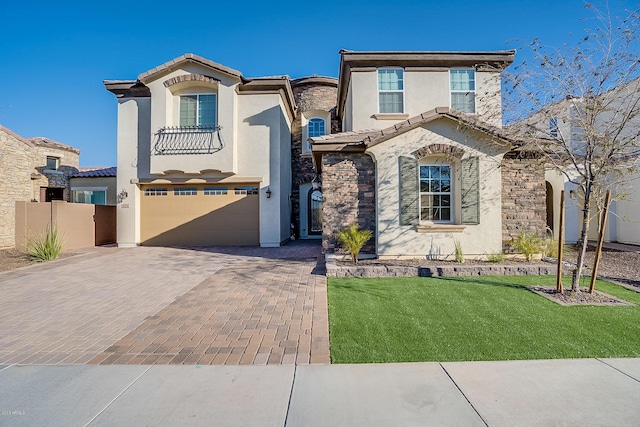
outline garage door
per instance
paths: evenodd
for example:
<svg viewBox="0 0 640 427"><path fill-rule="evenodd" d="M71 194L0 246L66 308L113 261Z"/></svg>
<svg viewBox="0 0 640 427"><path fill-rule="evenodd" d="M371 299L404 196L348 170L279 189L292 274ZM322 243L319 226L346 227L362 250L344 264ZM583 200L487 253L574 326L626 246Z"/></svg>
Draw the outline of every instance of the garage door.
<svg viewBox="0 0 640 427"><path fill-rule="evenodd" d="M192 245L196 246L217 245L259 245L259 193L257 184L245 185L220 186L206 185L155 185L142 187L141 214L141 244L153 246L173 246Z"/></svg>

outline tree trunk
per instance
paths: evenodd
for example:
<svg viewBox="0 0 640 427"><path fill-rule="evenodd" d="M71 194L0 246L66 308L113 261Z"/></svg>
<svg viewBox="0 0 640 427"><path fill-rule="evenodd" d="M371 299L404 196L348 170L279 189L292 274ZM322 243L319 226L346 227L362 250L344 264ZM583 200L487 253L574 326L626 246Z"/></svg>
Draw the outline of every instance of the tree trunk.
<svg viewBox="0 0 640 427"><path fill-rule="evenodd" d="M582 273L586 251L588 244L589 218L590 208L591 185L588 182L585 187L585 194L583 206L583 222L578 244L578 249L579 251L576 266L573 271L571 291L576 293L579 289L579 283Z"/></svg>

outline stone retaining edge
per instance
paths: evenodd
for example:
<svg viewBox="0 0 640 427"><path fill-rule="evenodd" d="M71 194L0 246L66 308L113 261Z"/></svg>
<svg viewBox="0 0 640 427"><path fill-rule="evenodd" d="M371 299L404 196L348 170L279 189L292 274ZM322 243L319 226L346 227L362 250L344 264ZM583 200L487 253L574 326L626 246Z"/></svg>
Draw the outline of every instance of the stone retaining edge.
<svg viewBox="0 0 640 427"><path fill-rule="evenodd" d="M433 267L387 266L338 266L335 258L330 258L326 257L326 277L441 277L464 276L535 275L551 275L556 273L556 266L552 264L505 265L501 264L491 265L445 265Z"/></svg>

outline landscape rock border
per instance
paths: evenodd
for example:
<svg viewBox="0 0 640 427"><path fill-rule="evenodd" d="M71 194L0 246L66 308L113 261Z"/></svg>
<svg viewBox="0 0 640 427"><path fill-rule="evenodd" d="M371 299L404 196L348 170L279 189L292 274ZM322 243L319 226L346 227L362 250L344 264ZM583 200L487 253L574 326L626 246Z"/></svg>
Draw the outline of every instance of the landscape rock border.
<svg viewBox="0 0 640 427"><path fill-rule="evenodd" d="M502 264L488 265L484 264L472 265L445 263L434 266L409 266L387 265L338 265L334 257L326 257L326 277L367 277L371 278L376 277L445 277L468 276L489 276L512 275L551 275L556 273L556 266L548 263L524 264Z"/></svg>

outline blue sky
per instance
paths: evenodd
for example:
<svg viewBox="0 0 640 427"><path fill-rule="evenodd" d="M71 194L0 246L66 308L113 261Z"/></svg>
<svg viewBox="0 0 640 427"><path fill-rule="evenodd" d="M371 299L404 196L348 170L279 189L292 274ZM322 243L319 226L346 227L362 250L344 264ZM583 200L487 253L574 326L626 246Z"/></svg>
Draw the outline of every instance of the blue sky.
<svg viewBox="0 0 640 427"><path fill-rule="evenodd" d="M26 137L44 136L80 148L80 166L108 166L116 164L116 97L103 88L104 79L134 79L141 73L187 52L194 53L241 71L246 77L287 74L293 78L314 74L338 76L339 49L362 50L496 50L516 48L537 36L547 44L559 46L580 34L589 24L580 18L589 17L582 0L410 1L326 1L315 3L285 1L273 2L161 1L73 1L25 1L3 1L0 10L0 124ZM612 14L638 7L638 0L609 0Z"/></svg>

